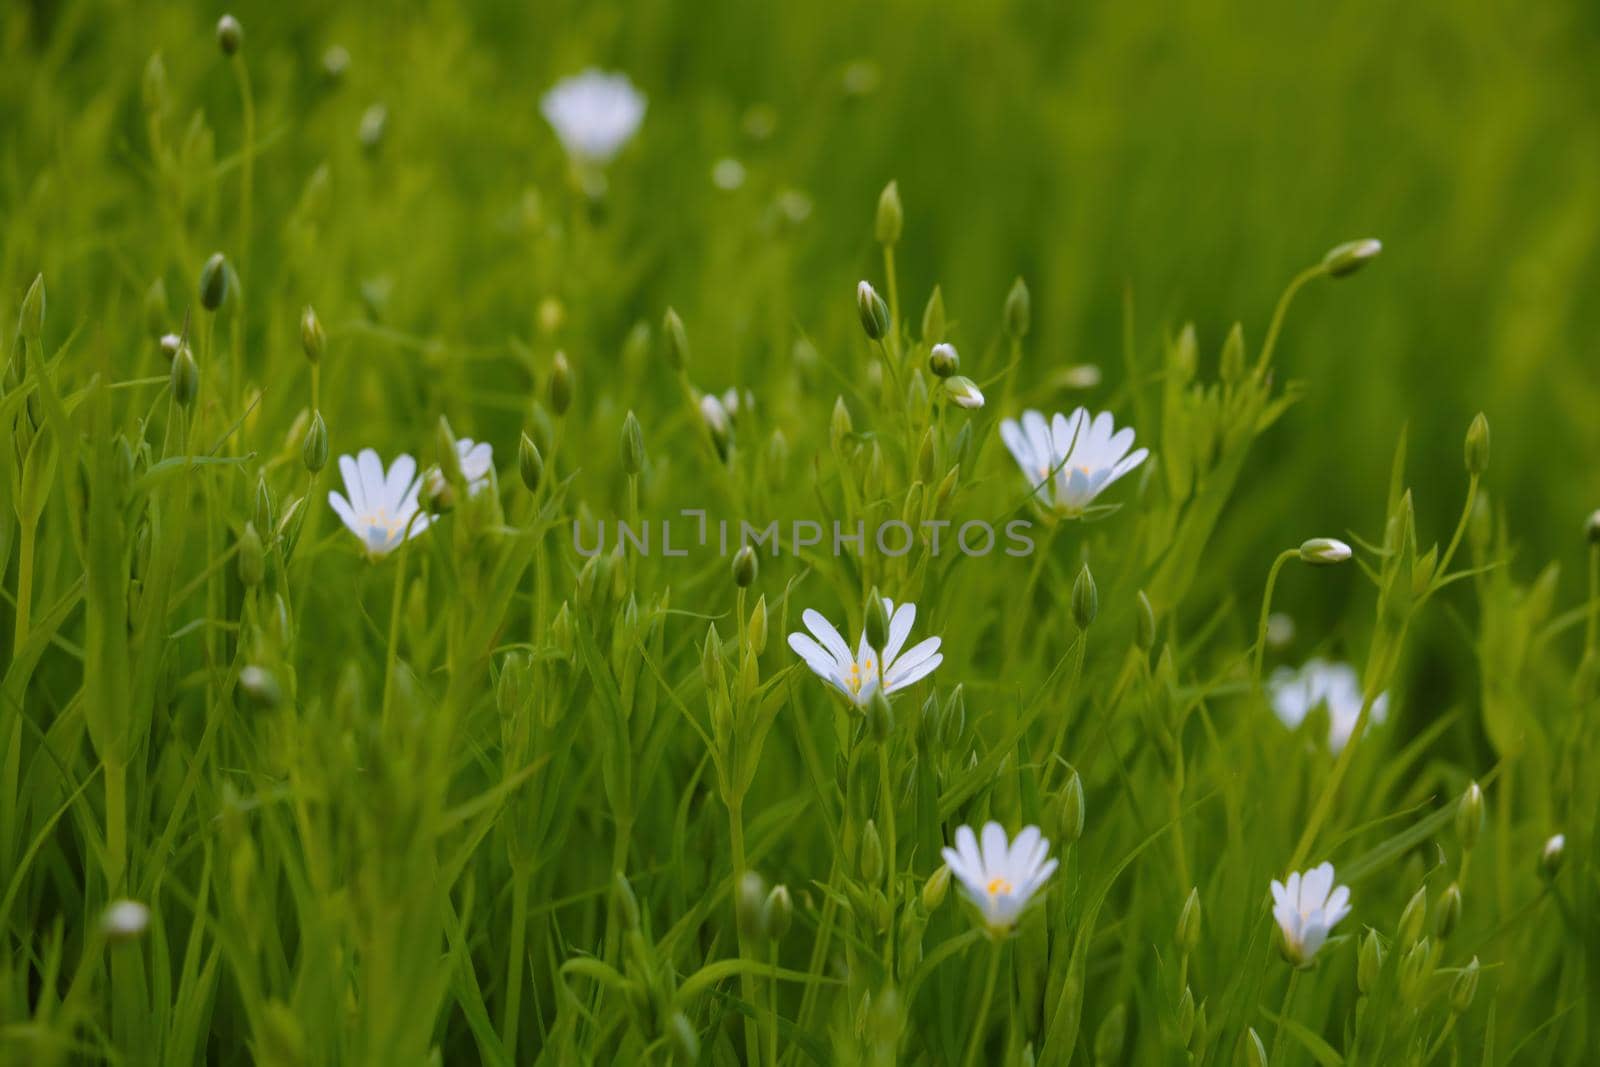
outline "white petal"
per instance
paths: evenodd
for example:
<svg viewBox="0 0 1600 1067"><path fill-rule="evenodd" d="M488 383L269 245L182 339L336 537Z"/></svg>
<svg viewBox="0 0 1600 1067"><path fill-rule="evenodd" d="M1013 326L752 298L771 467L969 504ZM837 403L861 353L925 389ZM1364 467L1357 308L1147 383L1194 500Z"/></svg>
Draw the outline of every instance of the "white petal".
<svg viewBox="0 0 1600 1067"><path fill-rule="evenodd" d="M883 680L890 691L905 688L931 673L942 661L942 656L938 653L941 643L941 638L931 637L915 645L895 662Z"/></svg>
<svg viewBox="0 0 1600 1067"><path fill-rule="evenodd" d="M342 495L335 491L330 491L328 495L329 504L339 517L346 527L358 536L362 535L355 512L350 504Z"/></svg>
<svg viewBox="0 0 1600 1067"><path fill-rule="evenodd" d="M367 511L383 506L386 499L384 495L385 481L383 465L377 452L373 448L362 449L357 458L357 465Z"/></svg>
<svg viewBox="0 0 1600 1067"><path fill-rule="evenodd" d="M1008 841L1003 827L997 821L989 821L983 827L981 833L981 847L984 871L991 877L997 876L1006 870L1005 864L1008 853Z"/></svg>
<svg viewBox="0 0 1600 1067"><path fill-rule="evenodd" d="M847 644L836 628L821 613L807 608L802 615L802 621L805 626L836 659L842 666L854 662Z"/></svg>
<svg viewBox="0 0 1600 1067"><path fill-rule="evenodd" d="M356 459L349 455L340 455L338 462L348 499L353 510L358 513L364 513L369 509Z"/></svg>
<svg viewBox="0 0 1600 1067"><path fill-rule="evenodd" d="M884 665L892 664L900 652L911 631L916 615L916 606L911 603L905 603L894 610L890 619L886 644L881 654Z"/></svg>
<svg viewBox="0 0 1600 1067"><path fill-rule="evenodd" d="M825 680L838 683L838 671L836 659L811 637L806 634L795 632L788 636L789 647L804 660L810 669Z"/></svg>
<svg viewBox="0 0 1600 1067"><path fill-rule="evenodd" d="M402 453L392 462L384 479L383 488L383 499L390 510L398 511L416 474L416 462L412 456Z"/></svg>

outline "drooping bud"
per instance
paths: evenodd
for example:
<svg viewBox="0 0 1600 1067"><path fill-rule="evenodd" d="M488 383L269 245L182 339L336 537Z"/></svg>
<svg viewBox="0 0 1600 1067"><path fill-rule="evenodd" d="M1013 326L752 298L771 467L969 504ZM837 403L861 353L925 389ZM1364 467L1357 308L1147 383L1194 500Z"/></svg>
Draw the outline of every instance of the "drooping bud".
<svg viewBox="0 0 1600 1067"><path fill-rule="evenodd" d="M875 237L878 243L885 246L894 246L899 240L903 230L903 211L896 181L891 180L882 190L877 206L875 221Z"/></svg>
<svg viewBox="0 0 1600 1067"><path fill-rule="evenodd" d="M1087 629L1093 622L1098 612L1098 596L1096 584L1086 563L1081 566L1072 588L1072 608L1074 619L1080 629Z"/></svg>
<svg viewBox="0 0 1600 1067"><path fill-rule="evenodd" d="M1335 564L1345 562L1351 558L1352 551L1349 545L1339 540L1331 538L1314 538L1304 542L1299 548L1299 556L1302 561L1315 564Z"/></svg>
<svg viewBox="0 0 1600 1067"><path fill-rule="evenodd" d="M738 588L748 588L755 580L758 573L758 561L755 553L751 546L746 544L739 549L733 558L731 569L734 582Z"/></svg>
<svg viewBox="0 0 1600 1067"><path fill-rule="evenodd" d="M186 344L181 344L173 360L170 372L170 386L174 400L180 407L187 407L193 403L199 387L199 369L191 348Z"/></svg>
<svg viewBox="0 0 1600 1067"><path fill-rule="evenodd" d="M224 14L219 20L216 27L216 36L219 47L223 54L230 57L236 54L241 46L243 37L242 28L238 20L231 14Z"/></svg>
<svg viewBox="0 0 1600 1067"><path fill-rule="evenodd" d="M973 380L964 376L957 375L944 379L943 386L948 399L957 406L967 410L981 409L985 403L985 397Z"/></svg>
<svg viewBox="0 0 1600 1067"><path fill-rule="evenodd" d="M1181 953L1192 954L1198 946L1201 934L1202 910L1197 887L1193 887L1181 911L1176 930L1175 941Z"/></svg>
<svg viewBox="0 0 1600 1067"><path fill-rule="evenodd" d="M948 378L957 373L960 365L959 355L955 347L947 343L939 343L932 346L929 358L929 369L936 376L942 379Z"/></svg>
<svg viewBox="0 0 1600 1067"><path fill-rule="evenodd" d="M621 443L621 456L624 473L630 476L637 476L644 468L646 456L641 427L635 413L631 409L625 416L622 430Z"/></svg>
<svg viewBox="0 0 1600 1067"><path fill-rule="evenodd" d="M1484 820L1484 803L1482 790L1477 781L1472 781L1463 793L1458 804L1456 815L1456 830L1457 836L1464 850L1469 851L1475 846L1480 835Z"/></svg>
<svg viewBox="0 0 1600 1067"><path fill-rule="evenodd" d="M1442 894L1436 918L1435 932L1440 941L1447 940L1454 931L1459 921L1462 904L1461 892L1457 883L1452 882Z"/></svg>
<svg viewBox="0 0 1600 1067"><path fill-rule="evenodd" d="M1341 277L1354 273L1382 252L1382 244L1378 239L1369 238L1351 241L1335 246L1324 257L1322 262L1326 274L1330 277Z"/></svg>
<svg viewBox="0 0 1600 1067"><path fill-rule="evenodd" d="M552 359L552 367L548 385L548 395L549 405L553 413L559 417L564 415L571 405L573 393L572 371L566 355L558 350Z"/></svg>
<svg viewBox="0 0 1600 1067"><path fill-rule="evenodd" d="M675 309L668 307L664 315L662 332L665 348L666 362L675 371L682 371L687 367L689 360L689 346L684 324Z"/></svg>
<svg viewBox="0 0 1600 1067"><path fill-rule="evenodd" d="M858 283L857 294L858 311L864 331L870 340L879 341L887 334L890 326L887 306L869 282L863 280Z"/></svg>
<svg viewBox="0 0 1600 1067"><path fill-rule="evenodd" d="M773 941L782 940L792 924L793 908L791 896L785 885L780 884L774 887L767 896L764 907L763 923L768 937Z"/></svg>
<svg viewBox="0 0 1600 1067"><path fill-rule="evenodd" d="M311 420L307 430L302 448L302 460L308 471L315 476L326 464L329 454L328 433L320 411L313 411Z"/></svg>
<svg viewBox="0 0 1600 1067"><path fill-rule="evenodd" d="M253 522L246 522L238 541L238 572L242 584L248 588L259 586L265 579L265 554L261 538Z"/></svg>
<svg viewBox="0 0 1600 1067"><path fill-rule="evenodd" d="M1082 836L1086 817L1086 803L1080 775L1075 768L1069 768L1067 781L1062 789L1059 810L1059 834L1063 845L1075 843Z"/></svg>
<svg viewBox="0 0 1600 1067"><path fill-rule="evenodd" d="M199 297L202 305L206 310L214 312L221 306L227 296L228 284L228 267L223 253L217 251L209 257L203 266L199 282Z"/></svg>
<svg viewBox="0 0 1600 1067"><path fill-rule="evenodd" d="M1464 443L1464 461L1468 473L1474 477L1481 476L1488 468L1490 456L1490 435L1489 426L1485 415L1480 411L1473 419L1467 432Z"/></svg>
<svg viewBox="0 0 1600 1067"><path fill-rule="evenodd" d="M1014 340L1020 340L1028 334L1031 323L1031 300L1028 287L1020 275L1015 281L1007 296L1004 307L1004 320L1007 333Z"/></svg>

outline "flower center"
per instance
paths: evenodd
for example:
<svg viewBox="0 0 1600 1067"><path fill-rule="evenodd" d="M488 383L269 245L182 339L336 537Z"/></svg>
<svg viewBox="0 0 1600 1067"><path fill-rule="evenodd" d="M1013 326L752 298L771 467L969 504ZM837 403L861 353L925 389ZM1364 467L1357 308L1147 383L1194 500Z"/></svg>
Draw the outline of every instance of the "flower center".
<svg viewBox="0 0 1600 1067"><path fill-rule="evenodd" d="M986 889L987 894L991 897L1012 893L1013 888L1012 883L1004 877L995 877L987 884Z"/></svg>
<svg viewBox="0 0 1600 1067"><path fill-rule="evenodd" d="M874 661L870 657L860 664L855 663L851 664L847 681L852 693L859 694L865 680L873 676L874 668Z"/></svg>

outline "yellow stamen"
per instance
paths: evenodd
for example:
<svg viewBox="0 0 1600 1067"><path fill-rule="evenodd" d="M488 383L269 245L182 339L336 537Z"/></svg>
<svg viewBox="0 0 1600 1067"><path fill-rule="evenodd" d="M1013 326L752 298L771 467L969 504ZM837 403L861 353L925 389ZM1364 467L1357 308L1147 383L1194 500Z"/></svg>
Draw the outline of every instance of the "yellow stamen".
<svg viewBox="0 0 1600 1067"><path fill-rule="evenodd" d="M1013 887L1011 883L1003 877L995 877L988 884L985 891L992 897L1012 892Z"/></svg>

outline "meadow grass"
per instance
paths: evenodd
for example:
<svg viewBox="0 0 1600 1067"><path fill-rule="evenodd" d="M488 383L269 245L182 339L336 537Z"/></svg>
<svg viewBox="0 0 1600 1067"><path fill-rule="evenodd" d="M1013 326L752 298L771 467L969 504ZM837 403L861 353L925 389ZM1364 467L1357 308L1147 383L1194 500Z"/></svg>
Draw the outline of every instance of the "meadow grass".
<svg viewBox="0 0 1600 1067"><path fill-rule="evenodd" d="M231 1064L1582 1064L1595 1046L1600 581L1592 374L1573 353L1591 334L1599 141L1580 10L1459 14L1353 5L1332 15L1194 5L1063 14L1027 4L768 12L731 4L368 11L251 4L223 23L184 5L136 13L91 1L12 7L0 22L3 291L14 310L0 408L0 1063ZM623 96L540 104L552 84L603 58L642 87L642 125ZM1437 49L1445 69L1372 59L1376 46Z"/></svg>

